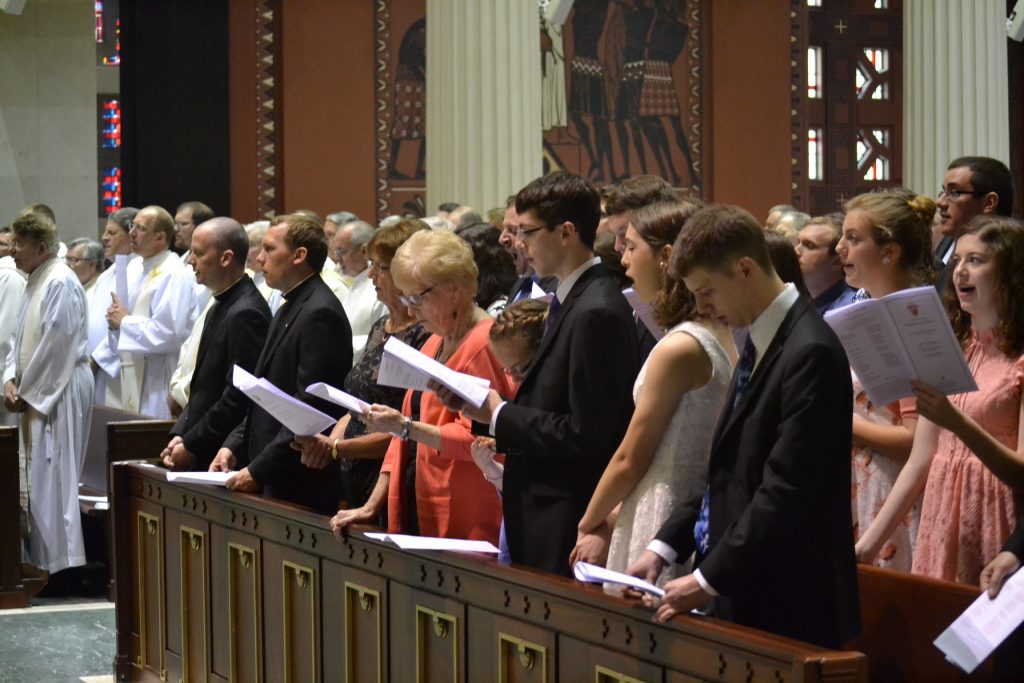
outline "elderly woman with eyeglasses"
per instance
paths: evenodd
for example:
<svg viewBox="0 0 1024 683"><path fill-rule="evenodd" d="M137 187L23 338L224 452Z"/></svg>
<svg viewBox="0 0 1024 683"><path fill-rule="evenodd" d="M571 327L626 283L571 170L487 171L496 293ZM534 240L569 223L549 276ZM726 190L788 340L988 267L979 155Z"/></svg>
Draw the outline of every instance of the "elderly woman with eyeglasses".
<svg viewBox="0 0 1024 683"><path fill-rule="evenodd" d="M387 500L389 531L420 535L498 541L502 510L501 501L494 487L485 480L472 458L471 447L474 440L468 418L446 408L432 392L407 391L401 411L375 403L364 418L370 431L393 434L377 483L367 503L360 508L340 511L332 520L332 529L337 533L350 524L371 522ZM433 231L415 233L398 249L391 264L391 276L403 293L400 300L431 335L420 351L454 370L487 379L501 395L511 395L516 389L489 347L489 332L494 321L474 303L478 273L470 246L453 233Z"/></svg>

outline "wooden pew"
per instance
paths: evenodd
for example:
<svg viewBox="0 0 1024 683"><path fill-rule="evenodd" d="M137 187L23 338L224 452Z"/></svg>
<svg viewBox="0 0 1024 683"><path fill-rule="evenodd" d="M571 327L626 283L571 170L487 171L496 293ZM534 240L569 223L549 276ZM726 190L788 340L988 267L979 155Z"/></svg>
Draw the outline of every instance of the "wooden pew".
<svg viewBox="0 0 1024 683"><path fill-rule="evenodd" d="M19 435L16 427L0 427L0 609L27 607L29 596L22 579L20 517L19 474Z"/></svg>
<svg viewBox="0 0 1024 683"><path fill-rule="evenodd" d="M950 625L980 594L980 588L866 566L859 566L859 579L863 635L849 646L868 655L872 681L926 681L930 683L949 683L963 681L986 681L992 679L992 659L968 676L944 659L944 655L932 644L936 637Z"/></svg>
<svg viewBox="0 0 1024 683"><path fill-rule="evenodd" d="M705 617L682 616L665 625L651 622L652 609L565 578L498 564L494 559L471 554L410 552L368 538L358 529L340 543L329 530L328 518L299 507L214 487L168 483L162 470L126 463L113 465L111 495L115 548L117 645L116 672L118 681L425 681L590 682L605 683L727 681L867 682L867 659L860 653L831 651Z"/></svg>

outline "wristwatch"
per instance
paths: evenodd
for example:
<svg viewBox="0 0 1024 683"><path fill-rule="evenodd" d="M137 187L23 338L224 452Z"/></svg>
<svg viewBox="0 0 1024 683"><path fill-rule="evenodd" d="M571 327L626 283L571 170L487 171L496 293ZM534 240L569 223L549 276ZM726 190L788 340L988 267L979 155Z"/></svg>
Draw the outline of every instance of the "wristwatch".
<svg viewBox="0 0 1024 683"><path fill-rule="evenodd" d="M409 439L411 431L412 419L408 417L405 417L403 423L400 438L404 441Z"/></svg>

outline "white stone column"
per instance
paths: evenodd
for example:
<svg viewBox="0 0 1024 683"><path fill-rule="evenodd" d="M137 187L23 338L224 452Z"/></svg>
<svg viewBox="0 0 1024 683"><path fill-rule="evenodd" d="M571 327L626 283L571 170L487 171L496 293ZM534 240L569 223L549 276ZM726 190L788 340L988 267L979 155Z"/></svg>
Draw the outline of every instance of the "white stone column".
<svg viewBox="0 0 1024 683"><path fill-rule="evenodd" d="M1006 0L904 0L904 148L904 186L934 197L938 191L949 162L960 156L971 155L989 156L1009 164L1009 134L1006 17Z"/></svg>
<svg viewBox="0 0 1024 683"><path fill-rule="evenodd" d="M482 213L493 207L504 206L505 198L542 173L540 30L537 0L427 0L427 138L426 174L428 216L440 202L453 201L470 205Z"/></svg>

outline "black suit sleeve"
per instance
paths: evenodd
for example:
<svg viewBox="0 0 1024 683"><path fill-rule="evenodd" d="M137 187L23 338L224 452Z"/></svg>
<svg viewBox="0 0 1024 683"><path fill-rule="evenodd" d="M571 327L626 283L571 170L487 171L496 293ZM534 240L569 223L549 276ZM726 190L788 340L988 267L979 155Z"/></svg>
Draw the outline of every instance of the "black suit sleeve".
<svg viewBox="0 0 1024 683"><path fill-rule="evenodd" d="M344 408L309 394L304 389L311 384L321 381L340 386L352 364L353 353L351 328L343 313L322 306L313 308L294 332L298 334L295 350L296 398L301 400L336 418L345 413ZM268 480L287 479L292 471L303 467L299 459L299 454L290 447L294 434L282 425L274 439L259 453L252 455L248 466L251 476L261 485Z"/></svg>
<svg viewBox="0 0 1024 683"><path fill-rule="evenodd" d="M1004 551L1010 552L1017 556L1024 563L1024 516L1018 522L1016 530L1010 537L1002 549Z"/></svg>
<svg viewBox="0 0 1024 683"><path fill-rule="evenodd" d="M201 416L194 416L191 427L183 436L184 446L193 454L215 452L223 440L223 435L227 433L244 417L248 402L244 394L233 385L233 366L237 365L251 372L254 368L264 344L269 324L267 316L258 309L245 308L225 321L227 349L226 376L224 382L225 390L212 406ZM183 412L179 425L185 417Z"/></svg>
<svg viewBox="0 0 1024 683"><path fill-rule="evenodd" d="M762 480L749 503L713 544L700 569L706 580L720 593L729 595L748 587L766 572L765 565L779 562L777 550L804 525L815 522L806 520L806 511L824 509L818 501L821 492L849 489L849 436L852 401L848 366L843 357L825 343L807 344L798 355L778 370L781 386L778 396L779 423L774 431L774 441L763 467ZM729 473L720 468L712 477L730 477ZM714 480L711 484L712 497L717 488ZM845 484L836 482L845 476ZM842 503L848 512L849 503Z"/></svg>
<svg viewBox="0 0 1024 683"><path fill-rule="evenodd" d="M499 451L505 452L511 448L535 455L566 460L591 459L595 453L609 453L609 441L618 441L613 432L621 424L628 421L632 406L627 388L631 386L636 374L636 365L625 360L637 355L636 327L631 324L624 325L622 318L611 307L592 307L580 312L574 323L567 357L569 385L567 414L509 402L500 409L496 425L496 437Z"/></svg>

